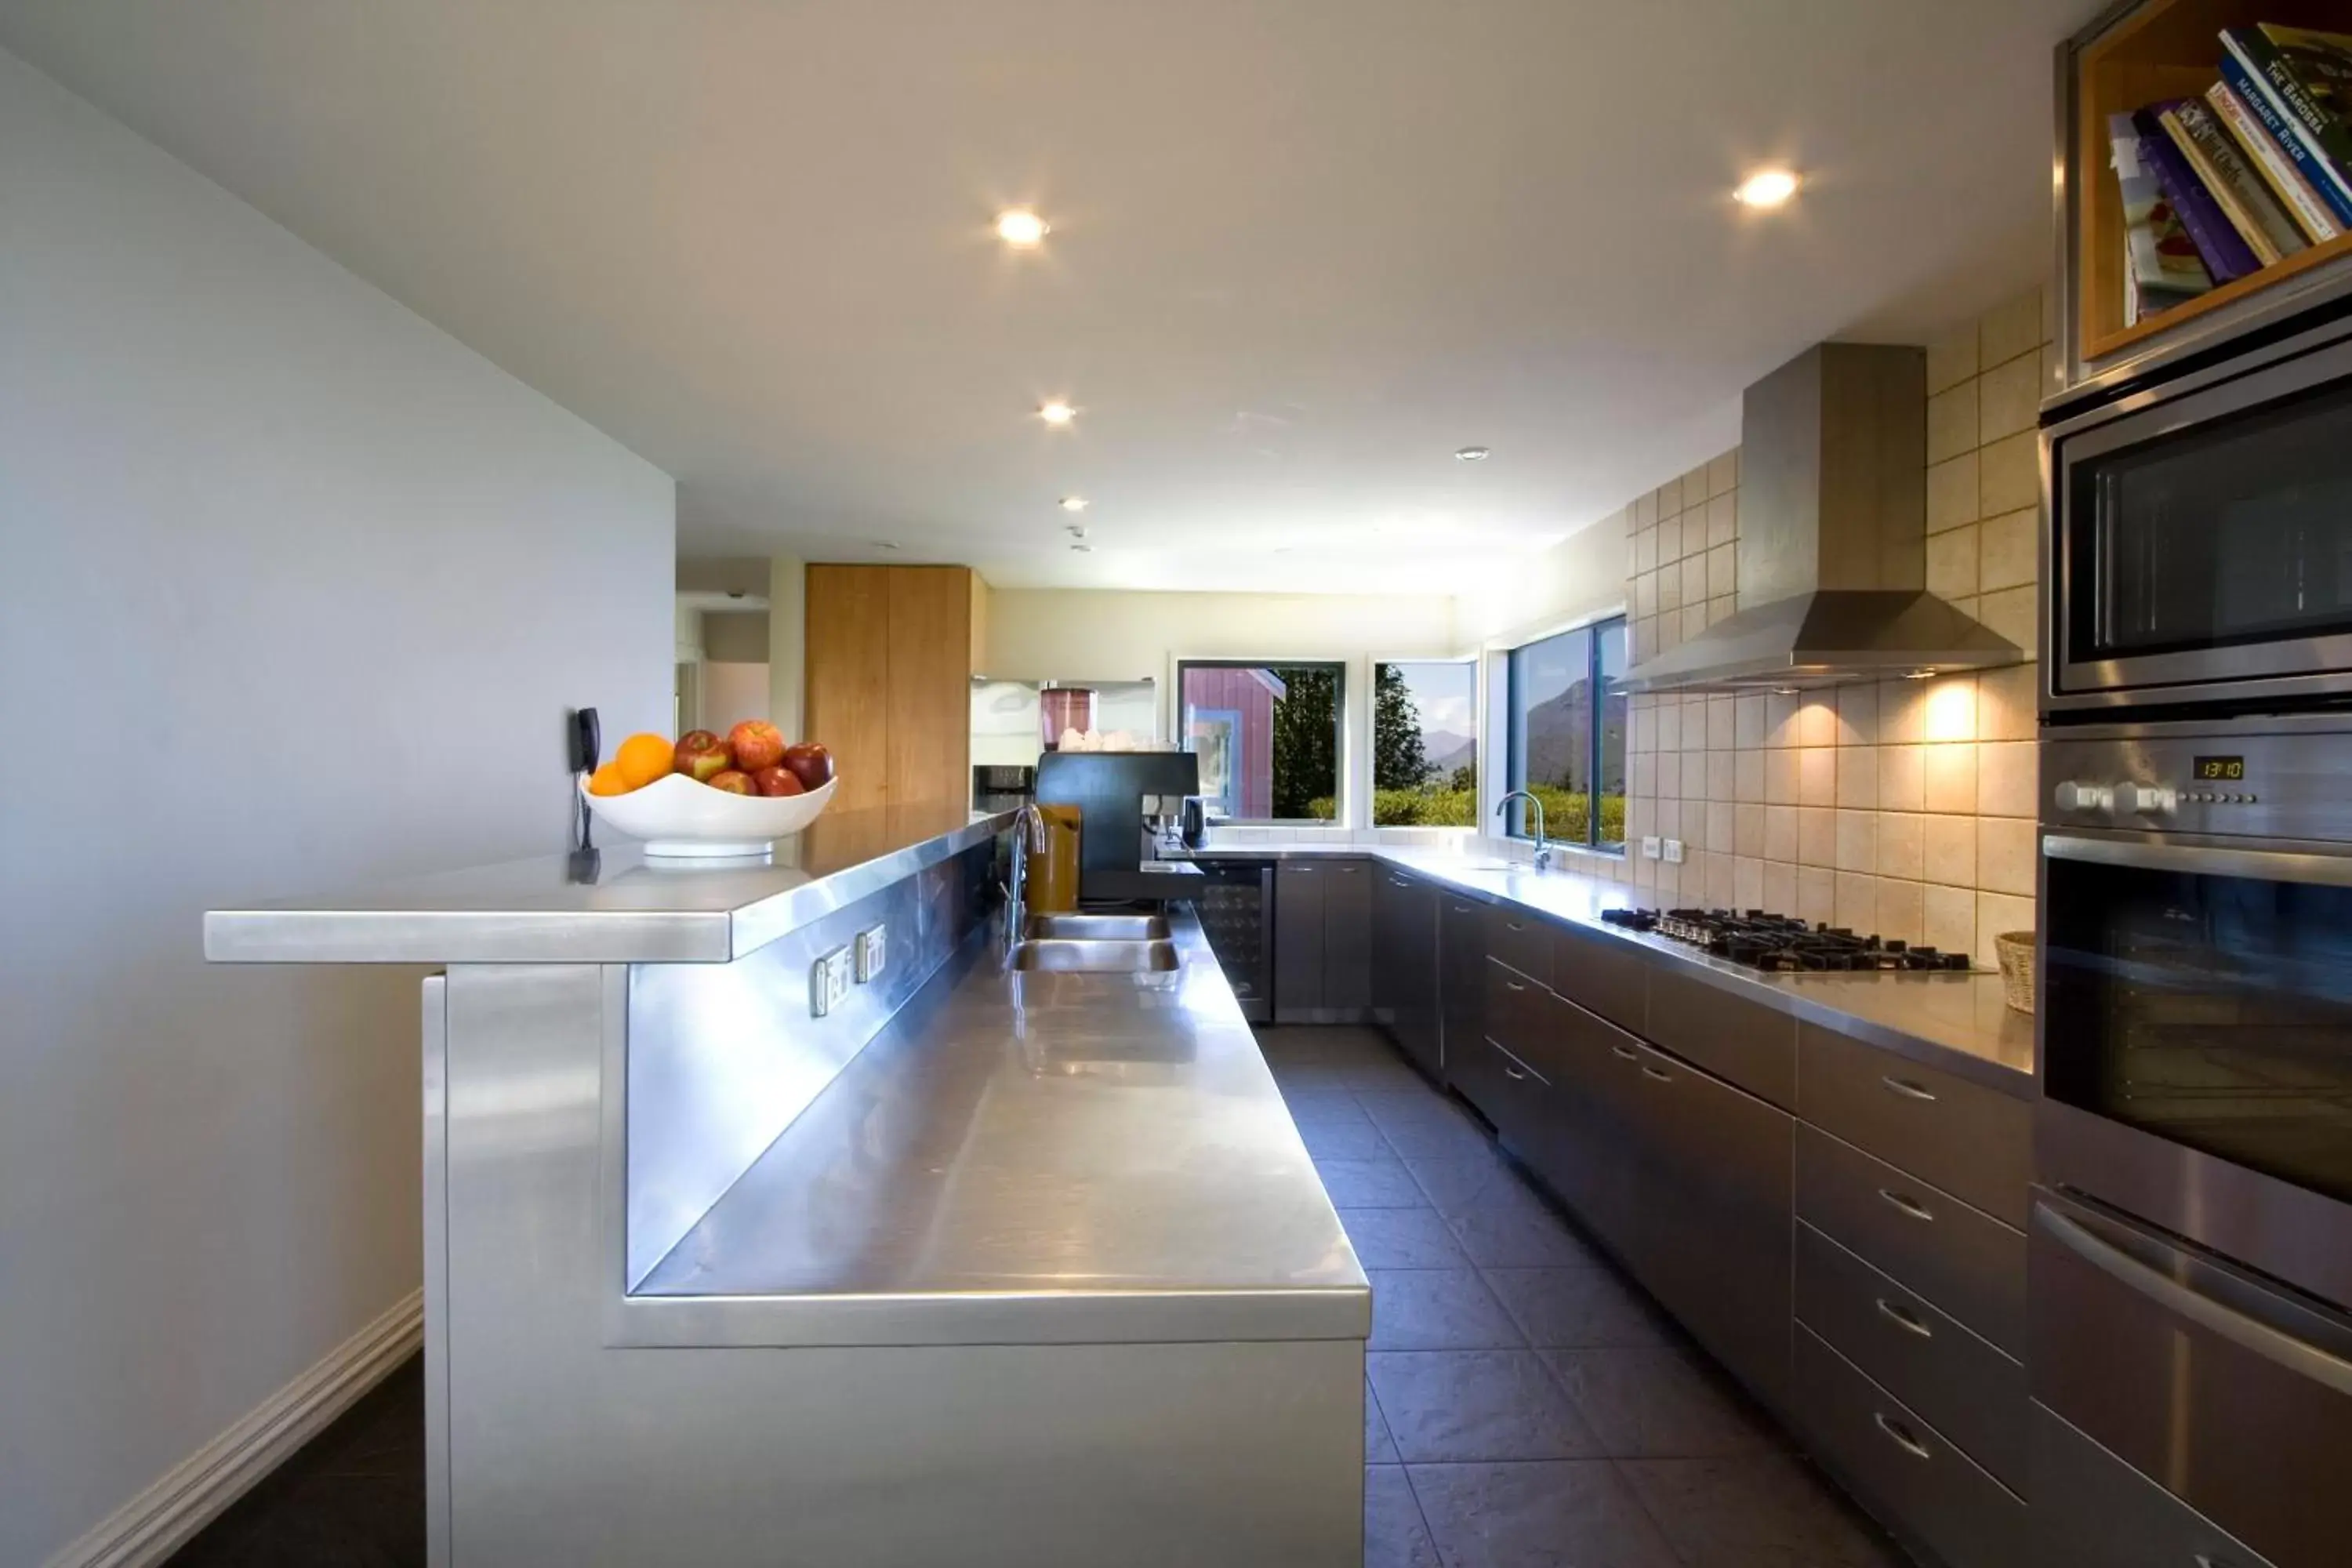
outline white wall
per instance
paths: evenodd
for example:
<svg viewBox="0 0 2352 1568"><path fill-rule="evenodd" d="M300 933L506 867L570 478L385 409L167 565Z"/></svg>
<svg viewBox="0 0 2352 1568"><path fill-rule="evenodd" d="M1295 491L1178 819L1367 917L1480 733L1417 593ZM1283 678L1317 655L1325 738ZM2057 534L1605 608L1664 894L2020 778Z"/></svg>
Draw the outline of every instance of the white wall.
<svg viewBox="0 0 2352 1568"><path fill-rule="evenodd" d="M1488 582L1456 600L1457 627L1466 643L1504 646L1543 635L1566 624L1619 612L1625 604L1626 543L1625 513L1621 510L1583 529L1509 572L1496 572Z"/></svg>
<svg viewBox="0 0 2352 1568"><path fill-rule="evenodd" d="M1173 687L1177 662L1185 658L1305 658L1344 661L1348 666L1342 798L1347 826L1367 826L1370 814L1371 665L1377 659L1448 657L1467 649L1456 640L1454 602L1449 597L995 589L992 593L982 671L992 679L1155 679L1162 695L1161 733L1174 736Z"/></svg>
<svg viewBox="0 0 2352 1568"><path fill-rule="evenodd" d="M675 511L669 479L14 58L0 53L0 734L10 738L0 851L0 1563L42 1563L416 1287L420 1276L418 974L414 970L209 968L199 962L199 913L210 904L562 848L569 803L560 732L567 703L597 703L609 735L667 726Z"/></svg>

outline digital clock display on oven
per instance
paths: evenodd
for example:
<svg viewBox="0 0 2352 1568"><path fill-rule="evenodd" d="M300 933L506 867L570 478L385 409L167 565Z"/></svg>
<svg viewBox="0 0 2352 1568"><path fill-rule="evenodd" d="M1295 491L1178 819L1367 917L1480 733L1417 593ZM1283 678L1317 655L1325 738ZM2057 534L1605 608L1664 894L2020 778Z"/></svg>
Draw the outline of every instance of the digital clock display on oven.
<svg viewBox="0 0 2352 1568"><path fill-rule="evenodd" d="M2193 776L2200 781L2242 781L2246 777L2244 757L2237 755L2200 755L2193 758Z"/></svg>

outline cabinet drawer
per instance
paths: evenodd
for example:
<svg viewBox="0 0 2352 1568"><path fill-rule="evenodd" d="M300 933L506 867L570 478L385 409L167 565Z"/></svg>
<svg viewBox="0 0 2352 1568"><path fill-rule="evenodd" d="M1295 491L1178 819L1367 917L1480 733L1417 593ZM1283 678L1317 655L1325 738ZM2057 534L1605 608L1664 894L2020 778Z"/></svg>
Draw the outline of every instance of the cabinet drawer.
<svg viewBox="0 0 2352 1568"><path fill-rule="evenodd" d="M2013 1358L2024 1354L2025 1237L1923 1182L1801 1122L1796 1129L1796 1215Z"/></svg>
<svg viewBox="0 0 2352 1568"><path fill-rule="evenodd" d="M1871 1378L1919 1414L2005 1485L2023 1494L2026 1483L2028 1392L2023 1366L1810 1226L1796 1226L1795 1316Z"/></svg>
<svg viewBox="0 0 2352 1568"><path fill-rule="evenodd" d="M1492 906L1487 912L1487 951L1489 955L1544 986L1553 984L1551 927L1531 912L1509 905Z"/></svg>
<svg viewBox="0 0 2352 1568"><path fill-rule="evenodd" d="M1805 1120L1872 1153L1893 1162L1999 1219L2021 1229L2026 1223L2031 1167L2032 1114L2029 1103L1805 1022L1799 1026L1798 1110Z"/></svg>
<svg viewBox="0 0 2352 1568"><path fill-rule="evenodd" d="M1551 1022L1548 1006L1554 999L1536 982L1496 961L1485 963L1486 982L1484 1007L1483 1032L1487 1038L1541 1070L1549 1071L1552 1052L1545 1037Z"/></svg>
<svg viewBox="0 0 2352 1568"><path fill-rule="evenodd" d="M2029 1538L2026 1506L1903 1403L1894 1398L1802 1325L1795 1330L1795 1406L1799 1421L1833 1468L1850 1479L1867 1505L1899 1536L1921 1546L1949 1568L2015 1568Z"/></svg>
<svg viewBox="0 0 2352 1568"><path fill-rule="evenodd" d="M2148 1568L2149 1564L2204 1565L2208 1568L2273 1568L2270 1563L2044 1407L2032 1406L2033 1508L2032 1524L2034 1568Z"/></svg>
<svg viewBox="0 0 2352 1568"><path fill-rule="evenodd" d="M1653 968L1648 976L1645 1034L1656 1045L1787 1110L1795 1108L1796 1054L1794 1017L1735 995L1702 982Z"/></svg>
<svg viewBox="0 0 2352 1568"><path fill-rule="evenodd" d="M1620 1027L1639 1035L1645 1029L1645 963L1637 953L1613 940L1580 933L1566 928L1554 928L1552 934L1551 984L1553 991Z"/></svg>

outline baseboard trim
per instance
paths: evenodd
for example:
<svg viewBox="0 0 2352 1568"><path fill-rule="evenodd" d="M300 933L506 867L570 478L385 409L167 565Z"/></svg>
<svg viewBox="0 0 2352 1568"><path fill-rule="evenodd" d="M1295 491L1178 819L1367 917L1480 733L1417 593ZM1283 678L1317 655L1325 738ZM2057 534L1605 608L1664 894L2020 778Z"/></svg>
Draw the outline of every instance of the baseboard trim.
<svg viewBox="0 0 2352 1568"><path fill-rule="evenodd" d="M46 1568L154 1568L414 1353L422 1342L423 1293L420 1289L404 1298L50 1560Z"/></svg>

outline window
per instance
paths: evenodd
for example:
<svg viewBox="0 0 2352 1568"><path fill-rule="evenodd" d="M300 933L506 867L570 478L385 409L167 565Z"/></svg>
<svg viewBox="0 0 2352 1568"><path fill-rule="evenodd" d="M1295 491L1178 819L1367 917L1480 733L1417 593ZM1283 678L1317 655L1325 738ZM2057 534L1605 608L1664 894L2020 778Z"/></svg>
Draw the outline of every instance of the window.
<svg viewBox="0 0 2352 1568"><path fill-rule="evenodd" d="M1626 623L1620 618L1569 631L1512 650L1507 657L1508 700L1507 786L1528 789L1541 802L1546 835L1553 841L1622 851L1624 841L1626 698L1608 689L1627 668ZM1514 837L1532 837L1533 822L1523 802L1513 802L1506 830Z"/></svg>
<svg viewBox="0 0 2352 1568"><path fill-rule="evenodd" d="M1471 827L1477 821L1475 665L1466 661L1375 662L1372 730L1373 825L1377 826L1437 826Z"/></svg>
<svg viewBox="0 0 2352 1568"><path fill-rule="evenodd" d="M1212 812L1239 821L1304 821L1337 819L1345 667L1336 663L1250 663L1236 661L1181 661L1178 669L1179 743L1200 757L1201 787Z"/></svg>

